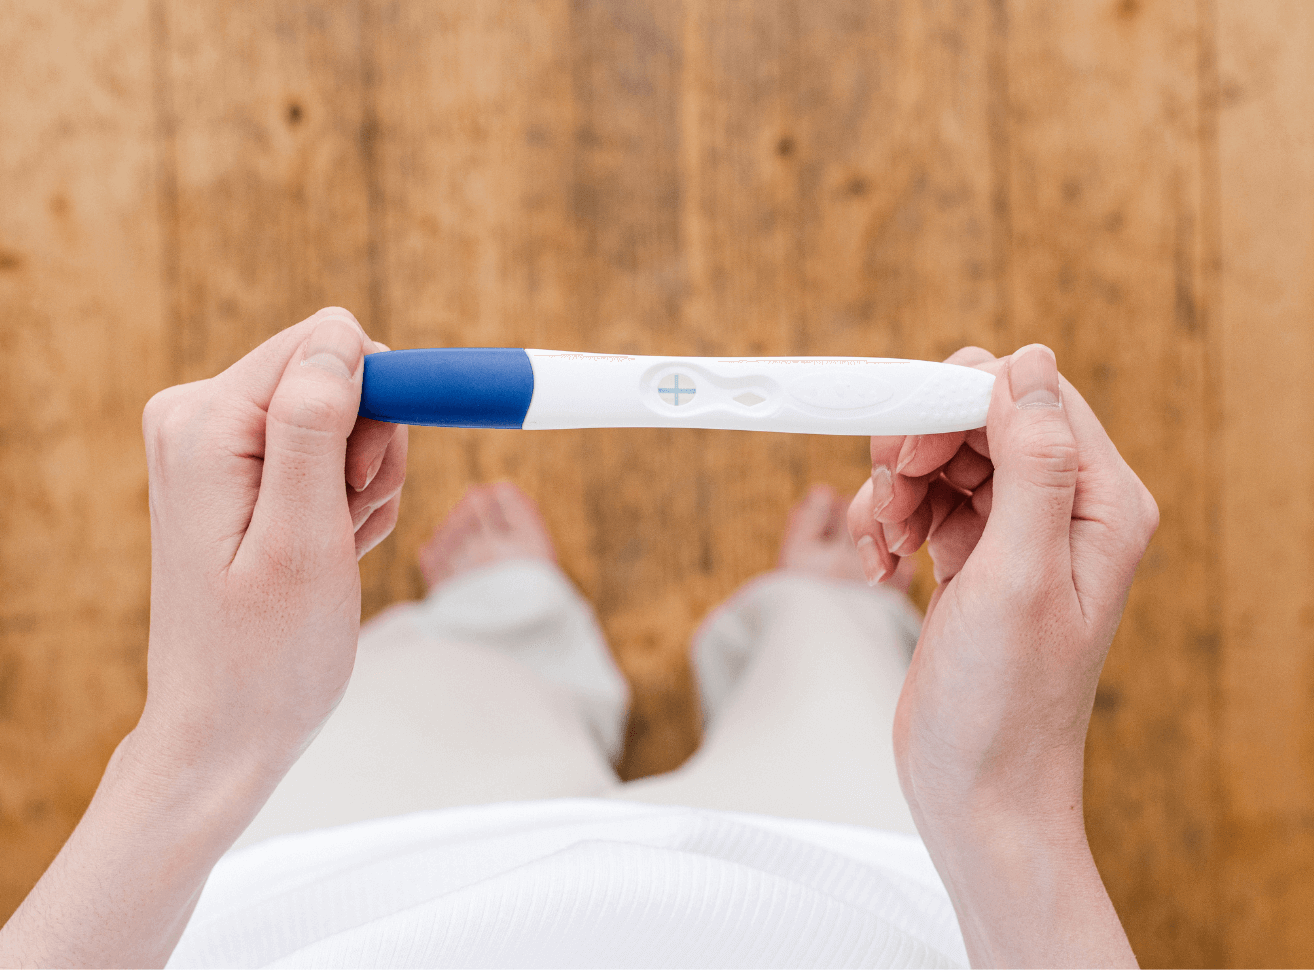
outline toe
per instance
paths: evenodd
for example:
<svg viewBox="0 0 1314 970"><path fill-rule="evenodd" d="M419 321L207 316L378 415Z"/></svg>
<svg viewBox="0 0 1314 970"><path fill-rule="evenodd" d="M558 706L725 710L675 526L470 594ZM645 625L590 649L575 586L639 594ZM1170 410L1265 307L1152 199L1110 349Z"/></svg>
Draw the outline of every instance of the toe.
<svg viewBox="0 0 1314 970"><path fill-rule="evenodd" d="M491 486L492 494L505 521L514 526L518 522L530 521L538 519L538 510L533 500L514 483L503 481Z"/></svg>
<svg viewBox="0 0 1314 970"><path fill-rule="evenodd" d="M475 489L468 490L435 529L429 541L420 548L417 556L421 573L429 590L451 576L456 570L455 562L461 550L478 527L473 493Z"/></svg>
<svg viewBox="0 0 1314 970"><path fill-rule="evenodd" d="M830 493L830 504L823 533L824 538L832 541L838 539L849 541L846 522L849 501L841 496L832 489Z"/></svg>
<svg viewBox="0 0 1314 970"><path fill-rule="evenodd" d="M509 529L521 551L532 556L546 558L555 562L557 558L550 533L535 502L517 486L508 482L497 485L497 498Z"/></svg>
<svg viewBox="0 0 1314 970"><path fill-rule="evenodd" d="M494 485L476 486L470 490L471 507L480 530L489 533L498 533L507 531L507 523L497 498Z"/></svg>
<svg viewBox="0 0 1314 970"><path fill-rule="evenodd" d="M803 540L820 538L826 533L837 495L832 488L822 483L811 487L808 492L791 510L788 526L788 540Z"/></svg>
<svg viewBox="0 0 1314 970"><path fill-rule="evenodd" d="M451 543L454 534L460 530L474 516L469 501L469 491L467 491L447 515L435 528L429 539L421 548L419 552L421 559L432 559Z"/></svg>

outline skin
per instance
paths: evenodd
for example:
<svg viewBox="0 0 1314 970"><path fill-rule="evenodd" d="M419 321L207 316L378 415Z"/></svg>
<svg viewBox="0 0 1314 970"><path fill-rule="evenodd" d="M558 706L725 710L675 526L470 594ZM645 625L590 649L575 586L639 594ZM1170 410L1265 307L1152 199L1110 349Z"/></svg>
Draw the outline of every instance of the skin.
<svg viewBox="0 0 1314 970"><path fill-rule="evenodd" d="M282 776L331 713L345 689L354 661L360 614L359 558L394 527L405 467L406 429L356 419L364 355L377 349L346 310L331 308L277 335L216 378L166 390L149 402L143 420L149 468L152 533L152 594L147 699L141 721L117 748L87 812L50 868L0 933L0 966L162 966L172 951L213 865L249 823Z"/></svg>
<svg viewBox="0 0 1314 970"><path fill-rule="evenodd" d="M554 563L558 560L546 525L532 499L511 482L498 483L470 487L419 552L419 564L427 589L432 589L459 573L512 559L541 559Z"/></svg>
<svg viewBox="0 0 1314 970"><path fill-rule="evenodd" d="M150 476L153 573L147 702L140 723L117 748L88 811L51 867L0 933L0 966L160 966L168 959L213 865L241 833L341 699L354 661L360 613L359 557L392 530L404 474L406 430L356 419L364 354L377 349L347 312L332 307L285 331L212 380L170 389L153 399L143 416ZM999 373L987 433L923 438L903 457L907 441L872 440L875 474L849 508L849 523L868 580L894 577L897 556L929 540L940 581L897 713L894 736L904 792L956 906L974 963L981 965L1130 965L1135 961L1091 859L1081 819L1081 753L1098 675L1134 570L1158 518L1153 504L1074 390L1063 382L1061 407L1035 397L1061 384L1048 351L1029 350L999 362L975 350L960 356ZM454 518L450 549L432 553L423 568L431 582L505 552L509 534L524 531L533 507L506 490L476 492ZM782 548L782 567L853 573L834 495L816 492L789 530L819 537Z"/></svg>
<svg viewBox="0 0 1314 970"><path fill-rule="evenodd" d="M849 504L831 486L818 484L811 487L808 492L789 512L778 563L780 569L833 579L859 581L866 580L862 564L846 526L846 515ZM896 569L889 582L906 594L911 582L914 564L910 561Z"/></svg>
<svg viewBox="0 0 1314 970"><path fill-rule="evenodd" d="M558 555L547 527L534 501L510 481L470 486L418 553L418 561L429 591L460 573L515 559L537 559L556 564ZM849 502L829 486L817 484L790 509L779 555L779 569L830 579L865 582L863 571L845 522ZM905 577L897 574L892 583L899 584Z"/></svg>
<svg viewBox="0 0 1314 970"><path fill-rule="evenodd" d="M1132 966L1136 961L1089 852L1082 812L1083 750L1097 683L1136 568L1158 524L1158 508L1075 389L1058 375L1052 351L1035 344L999 361L975 347L949 359L997 374L986 432L872 440L873 475L850 506L849 523L871 582L892 574L898 557L928 541L939 582L896 710L895 745L902 787L920 831L953 900L974 966Z"/></svg>

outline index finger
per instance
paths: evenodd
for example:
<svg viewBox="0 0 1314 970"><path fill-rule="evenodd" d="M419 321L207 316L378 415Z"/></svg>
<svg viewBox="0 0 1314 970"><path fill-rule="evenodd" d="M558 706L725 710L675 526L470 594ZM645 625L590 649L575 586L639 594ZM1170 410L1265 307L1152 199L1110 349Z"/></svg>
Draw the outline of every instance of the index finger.
<svg viewBox="0 0 1314 970"><path fill-rule="evenodd" d="M955 456L968 432L951 432L943 434L914 435L893 437L873 437L871 443L871 455L873 467L885 464L906 477L918 477L932 473ZM980 367L993 373L999 369L997 359L988 351L978 346L968 346L959 349L945 359L944 363L969 367Z"/></svg>
<svg viewBox="0 0 1314 970"><path fill-rule="evenodd" d="M870 450L872 473L874 517L883 523L897 523L912 514L924 499L928 483L942 467L952 459L966 440L976 437L967 432L902 436L878 436L871 439ZM950 355L943 363L983 369L994 372L1001 366L994 356L981 347L967 346Z"/></svg>
<svg viewBox="0 0 1314 970"><path fill-rule="evenodd" d="M402 426L359 416L348 440L345 473L347 483L358 493L368 487L381 466L389 446ZM371 341L367 354L389 350L388 346L376 341Z"/></svg>

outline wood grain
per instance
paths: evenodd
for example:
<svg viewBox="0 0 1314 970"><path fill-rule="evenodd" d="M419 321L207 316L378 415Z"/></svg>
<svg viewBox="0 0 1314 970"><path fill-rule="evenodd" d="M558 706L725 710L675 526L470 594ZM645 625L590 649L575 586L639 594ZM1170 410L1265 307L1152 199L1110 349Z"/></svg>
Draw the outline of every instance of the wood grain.
<svg viewBox="0 0 1314 970"><path fill-rule="evenodd" d="M1314 17L1303 0L1091 0L682 0L360 0L356 3L0 0L0 343L11 363L0 404L0 912L16 905L71 827L143 698L149 544L138 414L152 391L219 371L269 334L327 304L344 304L391 346L507 345L640 353L891 354L938 358L969 342L1003 354L1032 339L1047 342L1160 502L1164 522L1143 566L1100 687L1088 748L1087 817L1097 858L1141 960L1148 965L1308 964L1314 957L1314 660L1314 515L1309 488L1314 422L1314 272ZM685 650L700 616L774 559L786 509L814 480L852 491L867 473L864 441L715 432L493 432L417 429L399 529L363 563L366 614L423 592L414 553L469 483L508 477L540 500L567 570L593 602L636 695L623 771L629 777L672 768L696 747L700 727Z"/></svg>
<svg viewBox="0 0 1314 970"><path fill-rule="evenodd" d="M329 304L352 307L366 325L371 325L369 179L372 145L366 118L361 13L354 5L320 2L242 4L163 2L158 11L165 137L162 148L171 189L163 216L168 220L172 351L177 380L194 380L220 371L273 333Z"/></svg>
<svg viewBox="0 0 1314 970"><path fill-rule="evenodd" d="M157 160L149 8L143 2L93 5L3 3L0 9L0 233L0 350L6 362L0 404L0 808L0 912L9 913L35 881L81 815L115 744L136 720L144 689L149 542L140 412L153 387L165 382L168 336L163 306L158 206L154 188Z"/></svg>
<svg viewBox="0 0 1314 970"><path fill-rule="evenodd" d="M1211 309L1202 302L1203 177L1201 172L1200 31L1195 8L1185 4L1061 5L1020 2L1008 6L1007 42L1011 248L1009 347L1040 340L1055 348L1065 372L1088 401L1129 463L1161 504L1162 526L1147 555L1102 679L1088 747L1087 814L1093 849L1140 959L1147 964L1217 965L1222 956L1217 924L1197 924L1191 914L1213 911L1218 884L1218 772L1215 698L1219 633L1212 557L1211 432L1208 407Z"/></svg>
<svg viewBox="0 0 1314 970"><path fill-rule="evenodd" d="M1223 864L1219 886L1219 916L1228 926L1225 958L1233 964L1275 965L1308 963L1314 950L1314 780L1314 505L1310 485L1314 464L1314 223L1314 8L1296 1L1255 7L1231 1L1218 3L1217 39L1219 112L1217 146L1220 254L1219 382L1224 420L1216 456L1220 466L1219 561L1223 574L1222 639L1219 673L1219 747L1225 811Z"/></svg>

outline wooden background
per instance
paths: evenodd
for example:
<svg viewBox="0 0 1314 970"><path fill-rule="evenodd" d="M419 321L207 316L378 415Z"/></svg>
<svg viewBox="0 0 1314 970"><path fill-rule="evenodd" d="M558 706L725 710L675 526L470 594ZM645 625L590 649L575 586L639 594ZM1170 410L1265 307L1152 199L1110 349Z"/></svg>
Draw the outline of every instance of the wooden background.
<svg viewBox="0 0 1314 970"><path fill-rule="evenodd" d="M941 356L970 341L1002 354L1030 340L1048 341L1158 499L1164 516L1104 675L1090 737L1087 811L1095 853L1141 960L1158 966L1314 963L1314 287L1314 5L1303 0L538 0L389 2L166 0L0 0L0 912L15 907L75 823L114 744L133 724L143 698L149 544L139 410L157 388L215 373L268 335L326 304L343 304L393 347L482 344L626 352ZM852 490L866 477L864 441L709 432L425 432L414 434L407 499L396 536L365 561L367 612L421 591L413 552L467 483L509 476L543 501L567 567L596 603L638 697L625 770L635 775L674 766L697 743L684 643L703 610L772 561L785 509L814 479Z"/></svg>

